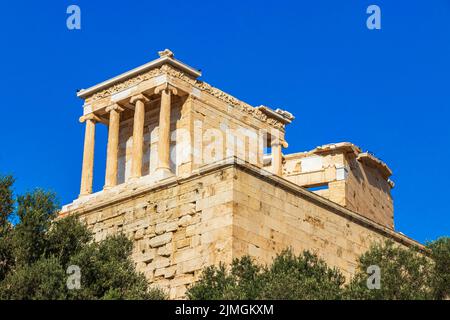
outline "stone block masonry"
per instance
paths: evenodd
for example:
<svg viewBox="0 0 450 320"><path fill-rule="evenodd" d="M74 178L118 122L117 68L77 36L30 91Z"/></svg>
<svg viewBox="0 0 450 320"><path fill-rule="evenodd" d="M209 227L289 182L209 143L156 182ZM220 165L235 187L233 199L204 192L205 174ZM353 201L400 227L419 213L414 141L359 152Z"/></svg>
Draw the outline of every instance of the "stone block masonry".
<svg viewBox="0 0 450 320"><path fill-rule="evenodd" d="M302 188L278 176L261 174L260 168L234 159L214 164L195 171L191 176L182 178L172 177L150 186L139 181L125 184L112 190L107 190L80 204L74 204L65 208L61 215L75 214L93 231L96 240L102 240L108 235L122 232L135 241L132 256L138 271L144 273L150 283L166 290L171 298L184 298L187 287L196 281L204 267L222 262L228 264L235 258L248 254L263 263L270 263L275 254L290 246L297 254L306 248L315 252L333 266L337 266L348 276L354 273L357 257L367 249L372 241L380 241L389 238L403 245L420 245L407 237Z"/></svg>

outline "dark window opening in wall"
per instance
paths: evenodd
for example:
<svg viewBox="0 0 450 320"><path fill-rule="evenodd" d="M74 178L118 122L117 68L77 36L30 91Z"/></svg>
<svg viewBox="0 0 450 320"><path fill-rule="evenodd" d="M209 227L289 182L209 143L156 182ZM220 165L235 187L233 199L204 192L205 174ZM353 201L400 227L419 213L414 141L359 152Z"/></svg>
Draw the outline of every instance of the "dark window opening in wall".
<svg viewBox="0 0 450 320"><path fill-rule="evenodd" d="M328 190L329 188L328 183L325 184L312 186L305 186L305 187L308 191L315 192L313 191Z"/></svg>
<svg viewBox="0 0 450 320"><path fill-rule="evenodd" d="M263 149L264 155L270 155L271 153L271 140L270 135L269 135L266 133L263 138L264 144Z"/></svg>

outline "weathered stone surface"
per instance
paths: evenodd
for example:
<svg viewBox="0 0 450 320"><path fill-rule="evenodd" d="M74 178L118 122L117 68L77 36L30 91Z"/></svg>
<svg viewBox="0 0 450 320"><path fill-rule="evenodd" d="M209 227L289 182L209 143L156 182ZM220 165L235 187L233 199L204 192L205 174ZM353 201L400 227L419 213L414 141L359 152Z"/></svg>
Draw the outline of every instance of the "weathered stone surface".
<svg viewBox="0 0 450 320"><path fill-rule="evenodd" d="M169 243L164 246L158 248L157 253L158 255L166 257L170 256L172 252L172 245Z"/></svg>
<svg viewBox="0 0 450 320"><path fill-rule="evenodd" d="M393 228L393 203L391 192L393 184L389 177L391 173L389 168L383 163L372 155L362 152L360 148L350 143L340 143L321 146L307 152L286 155L283 177L301 186L308 187L322 186L322 188L313 192L317 194L363 215L370 219L390 228Z"/></svg>
<svg viewBox="0 0 450 320"><path fill-rule="evenodd" d="M164 233L165 232L167 227L167 223L165 222L160 222L162 223L158 223L155 227L155 231L156 235L160 235Z"/></svg>
<svg viewBox="0 0 450 320"><path fill-rule="evenodd" d="M189 225L192 220L192 216L190 215L186 215L182 217L179 220L179 224L184 227Z"/></svg>
<svg viewBox="0 0 450 320"><path fill-rule="evenodd" d="M401 243L413 243L405 237L372 222L325 199L315 196L299 187L272 181L273 177L261 176L249 173L232 164L225 170L230 173L227 179L233 182L227 185L232 197L217 197L201 210L176 221L178 230L167 232L168 227L171 231L170 222L164 222L165 213L151 215L147 227L138 221L123 222L119 220L125 233L130 228L136 232L146 229L145 238L136 241L136 250L133 250L133 257L137 263L137 269L143 272L154 285L164 286L171 294L184 292L186 285L195 280L203 267L209 264L222 262L231 263L232 258L248 254L265 263L269 263L276 253L290 246L297 252L306 249L314 250L333 266L337 266L347 275L353 274L357 257L366 250L372 241L381 241L387 237ZM109 229L93 228L101 237L110 230L116 230L114 223L108 223L110 218L102 219L95 209L81 214L86 220L97 221L90 227L109 225ZM216 185L221 178L217 176L211 180L212 175L205 175L182 183L183 189L202 181L204 185ZM113 204L112 209L125 212L122 208L132 208L133 197ZM161 191L145 193L142 198L160 199ZM157 224L164 233L148 237L148 230L156 229ZM178 197L178 193L172 192L172 197ZM171 186L173 190L182 188ZM182 296L170 296L174 298Z"/></svg>
<svg viewBox="0 0 450 320"><path fill-rule="evenodd" d="M170 259L165 257L157 257L153 262L156 269L164 268L170 265ZM156 274L155 275L156 277Z"/></svg>
<svg viewBox="0 0 450 320"><path fill-rule="evenodd" d="M154 248L162 246L162 245L166 244L171 241L172 237L173 234L170 232L157 236L156 236L151 239L150 238L149 245Z"/></svg>
<svg viewBox="0 0 450 320"><path fill-rule="evenodd" d="M173 221L168 223L167 222L166 230L167 232L176 231L178 228L178 221Z"/></svg>

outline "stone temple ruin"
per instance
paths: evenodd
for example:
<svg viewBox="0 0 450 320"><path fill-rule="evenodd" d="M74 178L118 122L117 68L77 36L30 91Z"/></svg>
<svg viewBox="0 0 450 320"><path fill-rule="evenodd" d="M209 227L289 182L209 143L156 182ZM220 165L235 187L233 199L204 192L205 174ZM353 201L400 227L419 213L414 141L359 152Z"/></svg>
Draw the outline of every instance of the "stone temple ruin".
<svg viewBox="0 0 450 320"><path fill-rule="evenodd" d="M264 106L254 107L198 79L202 75L199 71L176 59L171 50L159 51L159 58L87 89L80 90L77 95L84 100L81 122L85 123L85 132L80 197L61 209L60 216L76 215L90 227L97 241L121 231L134 240L133 258L138 271L143 272L150 282L166 289L171 298L183 298L187 287L197 279L205 266L221 262L231 263L232 259L247 254L264 263L269 263L276 253L290 246L297 253L305 249L314 251L331 265L339 267L346 276L354 274L357 258L374 241L389 239L406 246L420 244L394 230L391 171L388 166L373 155L348 142L323 145L307 152L288 154L282 151L288 147L284 128L295 118L289 112ZM108 126L107 155L104 190L92 193L95 133L96 124Z"/></svg>

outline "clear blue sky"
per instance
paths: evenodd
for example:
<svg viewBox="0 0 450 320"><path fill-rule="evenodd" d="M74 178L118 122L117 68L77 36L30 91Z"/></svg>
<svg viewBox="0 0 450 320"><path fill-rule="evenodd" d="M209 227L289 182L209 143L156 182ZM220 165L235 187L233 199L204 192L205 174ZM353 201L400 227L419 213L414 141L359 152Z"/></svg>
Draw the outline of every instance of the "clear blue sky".
<svg viewBox="0 0 450 320"><path fill-rule="evenodd" d="M17 177L16 190L19 194L38 186L56 191L63 205L77 197L79 188L84 126L78 123L82 102L75 95L76 89L85 88L154 59L158 50L169 48L174 51L177 58L203 71L202 79L253 105L263 104L290 110L297 118L288 129L289 152L308 150L325 143L350 141L374 153L386 162L393 170L396 229L422 242L450 233L449 171L450 143L450 1L377 0L315 1L210 1L48 1L8 2L3 4L0 12L1 60L1 81L0 173L13 173ZM103 186L106 146L106 127L98 130L96 150L94 188L98 190ZM366 28L366 8L371 4L379 5L382 12L382 30L372 32ZM81 7L81 31L71 31L66 28L66 7L75 3Z"/></svg>

